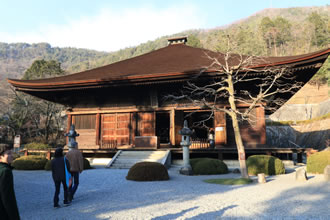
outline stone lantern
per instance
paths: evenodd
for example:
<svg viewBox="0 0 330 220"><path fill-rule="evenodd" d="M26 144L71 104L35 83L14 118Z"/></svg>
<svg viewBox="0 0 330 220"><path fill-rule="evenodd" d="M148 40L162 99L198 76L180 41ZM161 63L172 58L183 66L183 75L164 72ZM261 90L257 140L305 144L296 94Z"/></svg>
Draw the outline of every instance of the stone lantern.
<svg viewBox="0 0 330 220"><path fill-rule="evenodd" d="M80 135L75 131L75 128L74 124L72 124L68 133L64 134L64 136L67 136L69 138L68 143L68 147L70 147L74 146L74 142L76 142L76 137Z"/></svg>
<svg viewBox="0 0 330 220"><path fill-rule="evenodd" d="M180 174L187 175L191 175L193 174L192 169L189 162L189 147L191 143L190 140L190 136L191 136L193 132L192 130L188 128L188 124L186 119L184 122L184 126L179 132L182 136L182 140L180 143L183 149L183 166L180 170Z"/></svg>

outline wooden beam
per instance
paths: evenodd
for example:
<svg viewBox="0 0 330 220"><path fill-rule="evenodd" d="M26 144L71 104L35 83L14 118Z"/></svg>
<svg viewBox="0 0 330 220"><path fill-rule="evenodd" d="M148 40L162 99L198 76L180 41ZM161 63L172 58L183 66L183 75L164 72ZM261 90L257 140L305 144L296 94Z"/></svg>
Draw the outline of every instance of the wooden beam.
<svg viewBox="0 0 330 220"><path fill-rule="evenodd" d="M186 106L188 105L183 106L175 105L170 105L172 106L158 107L154 107L154 108L146 106L142 106L138 108L127 106L129 107L125 107L117 108L119 107L111 108L75 108L71 111L67 111L66 114L69 115L90 114L95 114L99 113L103 114L108 113L114 113L135 112L139 112L148 111L146 112L155 111L170 111L174 109L179 110L190 112L195 110L202 111L211 111L208 109L202 109L201 107L195 106ZM238 107L245 107L242 105L238 105ZM219 107L222 107L226 105L224 105L219 105Z"/></svg>

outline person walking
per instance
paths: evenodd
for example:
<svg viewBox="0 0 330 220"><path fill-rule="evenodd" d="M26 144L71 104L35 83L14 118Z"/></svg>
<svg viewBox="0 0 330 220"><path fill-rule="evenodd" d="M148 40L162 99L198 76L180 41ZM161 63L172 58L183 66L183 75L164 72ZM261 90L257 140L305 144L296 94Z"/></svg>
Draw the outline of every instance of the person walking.
<svg viewBox="0 0 330 220"><path fill-rule="evenodd" d="M15 194L14 190L14 186L12 168L10 165L13 160L12 150L9 145L5 144L0 144L0 219L5 220L19 220L20 218Z"/></svg>
<svg viewBox="0 0 330 220"><path fill-rule="evenodd" d="M64 203L63 201L64 206L66 206L70 205L70 201L68 199L68 187L66 183L65 169L71 170L70 169L70 164L68 160L63 157L63 149L58 147L55 151L55 157L51 162L52 173L52 177L54 181L55 187L55 192L53 201L54 203L54 208L60 208L59 201L60 187L62 182L64 193Z"/></svg>
<svg viewBox="0 0 330 220"><path fill-rule="evenodd" d="M69 190L69 201L72 201L77 190L79 183L79 174L83 172L83 163L84 161L82 153L78 150L78 144L77 142L73 142L69 148L69 150L67 154L66 153L66 157L69 161L71 166L70 167L71 174L73 178L73 183Z"/></svg>

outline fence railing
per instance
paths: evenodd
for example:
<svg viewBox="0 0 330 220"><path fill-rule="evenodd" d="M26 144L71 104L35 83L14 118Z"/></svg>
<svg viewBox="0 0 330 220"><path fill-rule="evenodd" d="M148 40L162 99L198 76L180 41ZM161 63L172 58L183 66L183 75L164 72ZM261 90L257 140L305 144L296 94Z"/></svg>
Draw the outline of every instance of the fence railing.
<svg viewBox="0 0 330 220"><path fill-rule="evenodd" d="M191 141L191 144L189 148L192 149L205 149L210 147L209 144L208 139L197 138L193 138Z"/></svg>
<svg viewBox="0 0 330 220"><path fill-rule="evenodd" d="M100 149L116 149L117 147L117 141L115 140L111 141L104 142L102 143Z"/></svg>

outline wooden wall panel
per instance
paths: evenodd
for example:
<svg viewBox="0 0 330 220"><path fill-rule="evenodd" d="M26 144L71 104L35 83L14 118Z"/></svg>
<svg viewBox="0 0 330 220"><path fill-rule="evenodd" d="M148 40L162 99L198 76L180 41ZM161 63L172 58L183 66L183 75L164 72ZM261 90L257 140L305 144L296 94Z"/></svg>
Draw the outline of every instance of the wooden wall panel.
<svg viewBox="0 0 330 220"><path fill-rule="evenodd" d="M72 124L76 125L75 126L76 131L79 135L80 136L76 137L76 141L78 142L78 147L81 149L97 149L99 148L98 144L98 140L97 131L96 129L97 125L96 114L86 114L82 115L73 115L72 120Z"/></svg>
<svg viewBox="0 0 330 220"><path fill-rule="evenodd" d="M81 149L98 149L98 147L95 142L96 140L96 130L94 129L76 129L76 130L79 135L80 136L76 137L76 141L78 142L78 148Z"/></svg>
<svg viewBox="0 0 330 220"><path fill-rule="evenodd" d="M259 145L265 144L266 142L265 120L264 115L264 111L263 107L259 107L252 111L251 112L250 119L250 123L247 121L240 122L240 131L243 142L246 147L251 148L255 148ZM234 133L232 125L231 117L227 117L227 145L234 146L235 146L235 140Z"/></svg>
<svg viewBox="0 0 330 220"><path fill-rule="evenodd" d="M138 123L138 136L155 136L155 112L139 112L137 117Z"/></svg>
<svg viewBox="0 0 330 220"><path fill-rule="evenodd" d="M214 115L214 122L215 140L215 144L218 145L223 145L227 144L227 140L226 123L226 114L223 112L215 112Z"/></svg>
<svg viewBox="0 0 330 220"><path fill-rule="evenodd" d="M88 114L84 115L74 115L74 120L75 128L78 129L95 129L96 127L96 114Z"/></svg>

